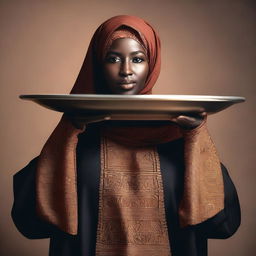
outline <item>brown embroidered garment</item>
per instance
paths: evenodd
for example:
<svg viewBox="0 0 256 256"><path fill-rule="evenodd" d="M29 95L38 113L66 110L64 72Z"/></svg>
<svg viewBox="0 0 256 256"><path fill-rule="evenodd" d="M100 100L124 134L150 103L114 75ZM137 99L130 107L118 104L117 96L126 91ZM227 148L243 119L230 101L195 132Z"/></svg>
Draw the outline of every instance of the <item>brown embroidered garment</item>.
<svg viewBox="0 0 256 256"><path fill-rule="evenodd" d="M125 146L103 136L101 146L101 171L100 190L99 213L96 253L97 256L140 256L144 254L148 256L171 256L165 214L163 192L163 188L158 154L154 146L146 147Z"/></svg>

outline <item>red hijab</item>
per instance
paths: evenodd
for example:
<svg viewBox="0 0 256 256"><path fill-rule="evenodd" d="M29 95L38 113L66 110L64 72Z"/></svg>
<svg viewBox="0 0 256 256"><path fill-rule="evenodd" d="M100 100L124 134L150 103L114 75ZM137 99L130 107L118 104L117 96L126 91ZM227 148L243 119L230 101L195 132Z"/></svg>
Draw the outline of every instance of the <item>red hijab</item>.
<svg viewBox="0 0 256 256"><path fill-rule="evenodd" d="M116 16L109 19L99 26L92 38L83 64L77 79L71 93L85 94L86 93L96 93L102 89L101 78L99 81L99 72L101 72L101 65L107 50L107 47L112 39L112 36L115 31L123 27L134 30L137 36L143 44L143 47L147 50L147 54L149 63L149 73L145 84L145 88L139 94L150 94L153 87L159 75L161 63L160 48L160 39L155 31L147 22L140 18L134 16L122 15L120 16Z"/></svg>

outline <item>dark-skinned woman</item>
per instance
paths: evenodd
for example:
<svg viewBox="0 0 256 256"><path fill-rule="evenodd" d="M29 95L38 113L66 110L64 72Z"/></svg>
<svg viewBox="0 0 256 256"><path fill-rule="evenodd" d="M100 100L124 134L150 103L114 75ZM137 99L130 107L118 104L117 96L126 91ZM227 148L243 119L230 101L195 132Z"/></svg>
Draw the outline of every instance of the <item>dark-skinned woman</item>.
<svg viewBox="0 0 256 256"><path fill-rule="evenodd" d="M14 201L12 216L19 231L28 238L50 238L50 255L60 255L135 256L144 254L150 256L203 256L207 255L207 238L228 238L236 231L240 224L240 206L235 188L224 166L220 163L218 155L206 128L206 115L203 113L197 116L179 116L164 122L126 121L111 121L109 116L93 116L81 119L64 115L44 146L39 156L33 160L23 169L14 176ZM111 18L102 24L96 31L92 39L82 67L71 93L118 94L126 95L143 94L150 94L160 72L160 41L154 29L141 18L123 15Z"/></svg>

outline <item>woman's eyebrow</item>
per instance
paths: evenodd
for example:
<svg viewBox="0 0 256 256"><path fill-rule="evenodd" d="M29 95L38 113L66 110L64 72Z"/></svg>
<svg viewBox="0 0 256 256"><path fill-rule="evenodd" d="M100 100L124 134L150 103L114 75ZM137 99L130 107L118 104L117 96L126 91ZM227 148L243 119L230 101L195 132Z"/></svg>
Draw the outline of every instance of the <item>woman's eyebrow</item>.
<svg viewBox="0 0 256 256"><path fill-rule="evenodd" d="M108 53L107 51L107 55L112 55L110 54L115 55L122 56L122 54L118 52L113 51L109 51Z"/></svg>
<svg viewBox="0 0 256 256"><path fill-rule="evenodd" d="M112 55L111 54L119 56L122 56L122 53L114 51L110 51L106 54L108 55ZM146 55L145 52L144 52L140 50L138 51L134 51L129 54L131 55L135 55L140 53Z"/></svg>
<svg viewBox="0 0 256 256"><path fill-rule="evenodd" d="M131 52L131 55L135 55L140 53L146 55L144 51L138 50L140 51L137 51Z"/></svg>

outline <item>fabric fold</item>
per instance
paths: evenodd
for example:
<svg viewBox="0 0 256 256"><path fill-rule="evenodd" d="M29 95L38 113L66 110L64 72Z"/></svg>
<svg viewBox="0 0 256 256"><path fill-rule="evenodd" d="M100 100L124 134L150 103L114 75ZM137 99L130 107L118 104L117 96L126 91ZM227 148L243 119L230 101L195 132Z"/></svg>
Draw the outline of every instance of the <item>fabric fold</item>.
<svg viewBox="0 0 256 256"><path fill-rule="evenodd" d="M36 174L36 186L37 212L40 217L50 223L56 226L67 233L74 235L77 234L77 223L78 219L77 206L76 168L76 148L78 140L77 135L85 130L76 129L68 119L64 115L60 122L53 132L44 146L38 158Z"/></svg>
<svg viewBox="0 0 256 256"><path fill-rule="evenodd" d="M180 205L179 212L181 226L194 225L198 224L212 217L224 208L224 190L223 179L221 169L221 164L214 144L209 134L206 123L206 118L203 123L198 127L192 130L183 130L184 142L184 158L185 164L184 187L184 194Z"/></svg>

